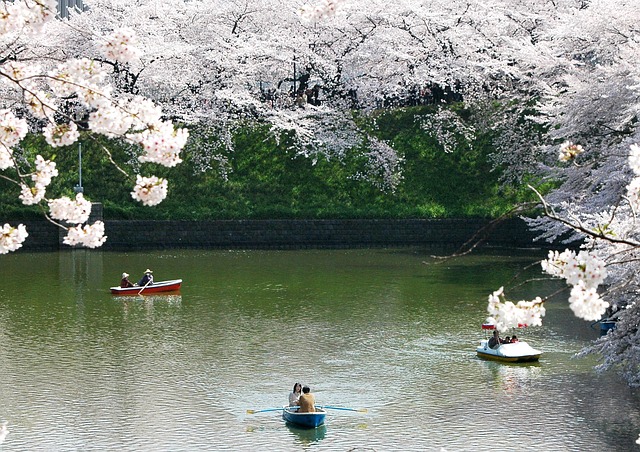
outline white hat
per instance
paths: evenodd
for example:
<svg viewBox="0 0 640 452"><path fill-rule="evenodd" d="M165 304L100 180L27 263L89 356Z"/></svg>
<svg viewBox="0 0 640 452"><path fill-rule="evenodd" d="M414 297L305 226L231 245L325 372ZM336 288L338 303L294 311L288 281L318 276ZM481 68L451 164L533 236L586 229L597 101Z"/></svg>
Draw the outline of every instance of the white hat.
<svg viewBox="0 0 640 452"><path fill-rule="evenodd" d="M125 273L122 274L122 278L125 279L123 278L128 278L129 276L129 274L125 272Z"/></svg>
<svg viewBox="0 0 640 452"><path fill-rule="evenodd" d="M144 272L147 273L153 273L152 270L148 269Z"/></svg>

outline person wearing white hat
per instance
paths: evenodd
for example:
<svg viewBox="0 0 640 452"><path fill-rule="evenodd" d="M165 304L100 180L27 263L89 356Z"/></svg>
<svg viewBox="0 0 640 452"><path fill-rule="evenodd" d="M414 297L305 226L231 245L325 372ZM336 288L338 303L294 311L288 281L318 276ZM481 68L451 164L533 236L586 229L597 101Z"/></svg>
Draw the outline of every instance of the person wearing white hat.
<svg viewBox="0 0 640 452"><path fill-rule="evenodd" d="M120 287L124 288L133 287L134 285L129 279L129 274L125 272L125 273L122 274L122 278L121 280Z"/></svg>
<svg viewBox="0 0 640 452"><path fill-rule="evenodd" d="M147 269L144 274L140 281L138 282L138 286L146 287L146 286L154 284L153 283L153 279L152 270L148 269Z"/></svg>

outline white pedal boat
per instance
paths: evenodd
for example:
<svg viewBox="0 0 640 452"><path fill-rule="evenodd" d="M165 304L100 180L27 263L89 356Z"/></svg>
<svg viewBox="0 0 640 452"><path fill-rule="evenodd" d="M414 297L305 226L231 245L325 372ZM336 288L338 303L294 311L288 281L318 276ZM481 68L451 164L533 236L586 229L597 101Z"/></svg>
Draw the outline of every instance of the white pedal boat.
<svg viewBox="0 0 640 452"><path fill-rule="evenodd" d="M476 350L478 357L485 359L506 362L531 362L538 361L543 352L533 348L524 341L519 340L511 343L501 343L493 347L489 347L489 339L481 341L480 345ZM490 324L483 324L482 328L485 332L489 330L495 330L495 326Z"/></svg>

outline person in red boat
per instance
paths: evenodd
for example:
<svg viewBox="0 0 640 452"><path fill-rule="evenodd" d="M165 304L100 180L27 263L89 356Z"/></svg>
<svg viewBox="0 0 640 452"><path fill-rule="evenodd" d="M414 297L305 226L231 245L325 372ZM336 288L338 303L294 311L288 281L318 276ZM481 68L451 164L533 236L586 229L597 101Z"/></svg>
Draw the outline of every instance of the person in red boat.
<svg viewBox="0 0 640 452"><path fill-rule="evenodd" d="M122 278L121 280L120 287L123 288L133 287L134 285L129 279L129 274L125 272L125 273L122 274Z"/></svg>
<svg viewBox="0 0 640 452"><path fill-rule="evenodd" d="M140 281L138 282L138 286L144 287L145 286L152 285L153 283L153 278L152 271L153 270L147 269L144 274Z"/></svg>

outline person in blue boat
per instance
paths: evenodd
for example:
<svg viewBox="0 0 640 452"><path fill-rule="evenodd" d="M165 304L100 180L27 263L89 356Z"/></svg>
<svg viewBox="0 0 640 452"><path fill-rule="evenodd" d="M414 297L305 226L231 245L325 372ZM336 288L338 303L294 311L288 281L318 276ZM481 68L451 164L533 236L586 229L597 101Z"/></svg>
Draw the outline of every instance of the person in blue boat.
<svg viewBox="0 0 640 452"><path fill-rule="evenodd" d="M153 283L153 279L152 270L148 269L147 269L144 274L140 281L138 282L138 286L145 287L143 286L152 285Z"/></svg>
<svg viewBox="0 0 640 452"><path fill-rule="evenodd" d="M295 383L292 391L289 395L289 406L298 406L299 404L299 399L301 395L302 387L303 386L299 383Z"/></svg>
<svg viewBox="0 0 640 452"><path fill-rule="evenodd" d="M121 288L125 288L134 287L134 285L129 279L129 274L125 272L122 275L122 277L120 285Z"/></svg>
<svg viewBox="0 0 640 452"><path fill-rule="evenodd" d="M310 413L316 411L315 406L315 396L310 392L310 388L307 386L302 387L302 393L299 399L299 405L300 407L298 411L300 413Z"/></svg>

